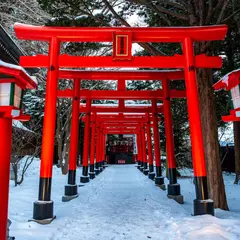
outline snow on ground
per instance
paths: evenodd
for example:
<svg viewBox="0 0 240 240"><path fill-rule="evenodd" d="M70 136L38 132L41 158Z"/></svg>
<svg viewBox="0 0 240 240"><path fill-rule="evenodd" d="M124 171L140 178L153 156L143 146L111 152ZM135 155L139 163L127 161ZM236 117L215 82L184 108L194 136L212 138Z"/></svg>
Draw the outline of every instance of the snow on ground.
<svg viewBox="0 0 240 240"><path fill-rule="evenodd" d="M185 200L185 205L179 205L173 200L167 199L166 192L157 187L133 165L120 165L110 166L102 173L89 183L83 187L79 187L79 197L67 203L62 203L61 199L66 181L66 176L62 176L60 169L54 167L52 198L55 203L55 213L58 217L51 225L39 225L35 223L26 221L32 216L32 204L37 199L38 189L38 175L39 161L35 161L32 166L23 184L18 187L13 187L13 183L10 183L10 194L9 217L12 221L11 230L11 235L16 237L16 240L96 240L142 240L146 239L161 240L178 240L183 239L196 240L201 239L208 240L232 239L230 240L240 239L240 185L232 185L234 175L225 175L225 179L230 209L234 212L228 212L220 210L216 210L216 217L210 216L191 216L192 210L192 201L194 198L194 186L190 178L179 179ZM78 169L77 180L79 183L80 171Z"/></svg>

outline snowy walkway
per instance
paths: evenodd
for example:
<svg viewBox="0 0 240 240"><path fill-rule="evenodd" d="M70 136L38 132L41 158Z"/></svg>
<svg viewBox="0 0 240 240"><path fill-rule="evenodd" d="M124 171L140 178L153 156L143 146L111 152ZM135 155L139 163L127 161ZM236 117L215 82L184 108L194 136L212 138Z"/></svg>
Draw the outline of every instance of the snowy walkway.
<svg viewBox="0 0 240 240"><path fill-rule="evenodd" d="M180 205L171 200L166 197L166 193L156 186L133 165L117 166L110 166L94 180L79 189L79 198L67 203L62 203L60 200L63 192L63 188L66 178L58 174L53 181L53 193L52 198L55 202L55 211L57 218L51 225L43 226L33 223L26 223L27 219L32 215L32 201L36 200L38 181L34 179L28 187L10 188L14 193L11 198L10 209L10 216L13 221L11 231L11 235L15 236L17 240L124 240L138 240L149 239L158 240L162 239L166 240L191 239L218 239L240 239L240 214L226 216L222 210L219 214L226 219L209 216L191 217L192 202L188 202L184 205ZM18 196L19 205L13 200ZM19 191L20 196L15 193Z"/></svg>

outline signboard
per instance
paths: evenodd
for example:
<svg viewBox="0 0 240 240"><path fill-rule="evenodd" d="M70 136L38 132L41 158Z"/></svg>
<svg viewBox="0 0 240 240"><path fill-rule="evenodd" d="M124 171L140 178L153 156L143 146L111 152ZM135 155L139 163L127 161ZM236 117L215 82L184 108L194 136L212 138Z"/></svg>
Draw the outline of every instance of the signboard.
<svg viewBox="0 0 240 240"><path fill-rule="evenodd" d="M137 137L135 133L133 136L133 154L135 154L136 156L137 152L137 143L136 145L137 138L136 140Z"/></svg>
<svg viewBox="0 0 240 240"><path fill-rule="evenodd" d="M113 59L116 60L131 60L132 58L132 34L131 32L127 32L123 31L125 32L114 32L113 35Z"/></svg>
<svg viewBox="0 0 240 240"><path fill-rule="evenodd" d="M127 162L124 160L118 160L118 164L125 164Z"/></svg>

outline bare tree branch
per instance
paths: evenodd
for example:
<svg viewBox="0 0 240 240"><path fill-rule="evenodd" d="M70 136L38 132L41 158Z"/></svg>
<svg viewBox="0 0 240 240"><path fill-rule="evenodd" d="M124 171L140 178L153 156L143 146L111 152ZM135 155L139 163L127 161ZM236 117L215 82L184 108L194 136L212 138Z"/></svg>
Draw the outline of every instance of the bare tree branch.
<svg viewBox="0 0 240 240"><path fill-rule="evenodd" d="M229 0L224 0L222 8L217 21L216 24L219 24L222 20L224 16L227 6L228 6Z"/></svg>
<svg viewBox="0 0 240 240"><path fill-rule="evenodd" d="M207 16L205 20L205 24L209 24L211 19L212 19L213 9L213 4L212 0L209 0L208 5L208 11Z"/></svg>
<svg viewBox="0 0 240 240"><path fill-rule="evenodd" d="M235 17L240 11L240 8L235 11L230 15L226 18L221 21L221 23L227 23L230 19Z"/></svg>
<svg viewBox="0 0 240 240"><path fill-rule="evenodd" d="M117 13L114 9L109 3L107 0L103 0L103 1L105 4L109 9L112 13L116 19L117 19L124 25L128 27L131 27L131 25ZM151 54L156 56L159 55L167 55L164 53L159 51L148 43L138 43L138 44Z"/></svg>
<svg viewBox="0 0 240 240"><path fill-rule="evenodd" d="M157 0L158 3L167 5L177 8L177 9L185 11L186 10L186 6L182 0L181 3L181 4L177 2L175 2L168 0Z"/></svg>

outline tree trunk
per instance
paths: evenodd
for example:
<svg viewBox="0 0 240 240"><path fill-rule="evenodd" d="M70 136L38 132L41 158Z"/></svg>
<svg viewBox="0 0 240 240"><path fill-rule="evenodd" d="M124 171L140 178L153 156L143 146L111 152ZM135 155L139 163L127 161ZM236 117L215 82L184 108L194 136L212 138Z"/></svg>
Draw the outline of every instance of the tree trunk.
<svg viewBox="0 0 240 240"><path fill-rule="evenodd" d="M234 184L238 184L238 183L240 179L240 147L239 149L240 143L240 122L235 122L233 123L234 131L234 137L235 159L235 171L236 175L235 179Z"/></svg>
<svg viewBox="0 0 240 240"><path fill-rule="evenodd" d="M212 69L198 69L198 86L200 103L201 115L201 119L203 135L204 146L207 171L208 186L209 192L209 196L214 202L215 208L220 208L226 210L228 210L224 184L221 167L220 160L219 148L218 137L218 130L215 101L215 98L212 86Z"/></svg>

